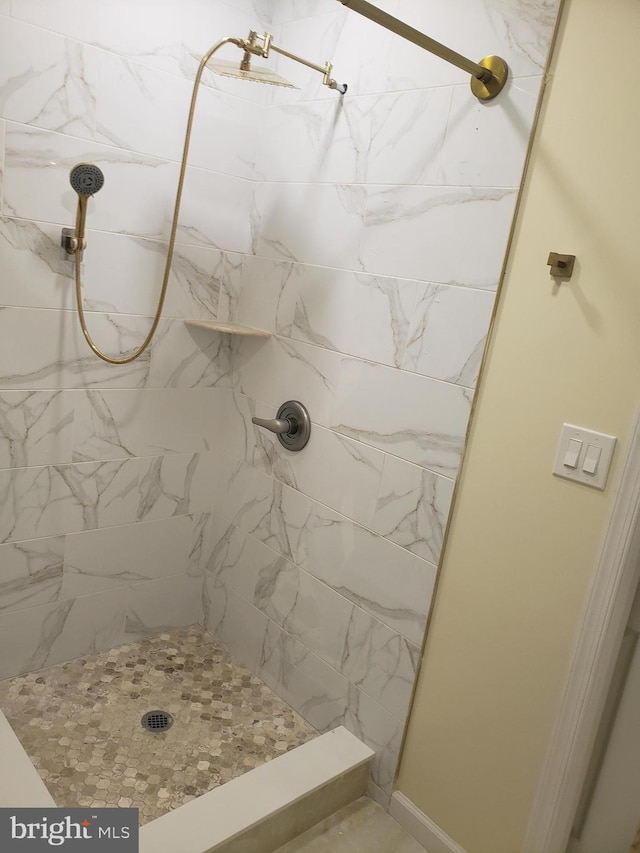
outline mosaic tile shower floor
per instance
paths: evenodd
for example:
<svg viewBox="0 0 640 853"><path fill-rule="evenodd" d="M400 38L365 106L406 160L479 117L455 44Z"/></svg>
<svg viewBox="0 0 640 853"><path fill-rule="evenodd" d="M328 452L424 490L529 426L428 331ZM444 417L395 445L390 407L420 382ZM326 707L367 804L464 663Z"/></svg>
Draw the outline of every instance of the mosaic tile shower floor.
<svg viewBox="0 0 640 853"><path fill-rule="evenodd" d="M256 677L230 657L202 628L192 626L23 676L0 682L0 706L58 806L130 806L139 808L141 825L315 737L318 733ZM141 726L142 714L159 708L175 717L171 730L150 733Z"/></svg>

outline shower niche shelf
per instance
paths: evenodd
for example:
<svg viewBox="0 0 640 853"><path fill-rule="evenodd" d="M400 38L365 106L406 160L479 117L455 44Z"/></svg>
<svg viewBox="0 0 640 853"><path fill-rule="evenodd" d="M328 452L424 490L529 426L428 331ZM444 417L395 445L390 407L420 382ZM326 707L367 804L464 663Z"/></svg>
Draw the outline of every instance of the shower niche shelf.
<svg viewBox="0 0 640 853"><path fill-rule="evenodd" d="M202 328L227 334L242 336L249 336L267 338L271 336L270 332L239 324L219 321L195 320L183 320L186 326Z"/></svg>

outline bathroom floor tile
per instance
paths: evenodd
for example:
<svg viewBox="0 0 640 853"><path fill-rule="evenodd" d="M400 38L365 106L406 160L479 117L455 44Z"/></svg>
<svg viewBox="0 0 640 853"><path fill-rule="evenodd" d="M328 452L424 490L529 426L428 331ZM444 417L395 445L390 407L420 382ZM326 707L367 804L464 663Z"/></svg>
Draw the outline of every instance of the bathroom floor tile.
<svg viewBox="0 0 640 853"><path fill-rule="evenodd" d="M285 845L279 848L275 853L322 853L326 851L333 853L426 853L428 852L376 803L367 797L363 797L348 805Z"/></svg>
<svg viewBox="0 0 640 853"><path fill-rule="evenodd" d="M318 733L256 677L230 657L201 627L191 626L37 672L0 682L0 706L58 806L139 807L141 825L315 737ZM143 713L162 709L174 718L173 726L165 731L148 732L141 724Z"/></svg>

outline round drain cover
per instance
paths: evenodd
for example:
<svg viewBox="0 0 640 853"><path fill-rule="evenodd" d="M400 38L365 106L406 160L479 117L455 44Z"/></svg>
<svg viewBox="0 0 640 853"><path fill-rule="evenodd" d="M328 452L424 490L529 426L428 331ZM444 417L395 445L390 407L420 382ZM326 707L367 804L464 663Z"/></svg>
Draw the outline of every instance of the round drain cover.
<svg viewBox="0 0 640 853"><path fill-rule="evenodd" d="M173 716L167 712L159 710L154 710L144 714L141 720L142 727L149 731L154 732L160 732L168 730L173 724Z"/></svg>

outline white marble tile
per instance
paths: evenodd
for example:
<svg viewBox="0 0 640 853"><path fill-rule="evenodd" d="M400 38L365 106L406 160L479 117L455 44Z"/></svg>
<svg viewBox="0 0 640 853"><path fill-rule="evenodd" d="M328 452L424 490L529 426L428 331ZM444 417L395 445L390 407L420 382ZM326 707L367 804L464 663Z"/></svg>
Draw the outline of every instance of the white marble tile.
<svg viewBox="0 0 640 853"><path fill-rule="evenodd" d="M266 616L223 583L219 583L215 575L210 574L205 577L205 627L230 651L234 658L254 672L258 672L262 652L263 640L269 621Z"/></svg>
<svg viewBox="0 0 640 853"><path fill-rule="evenodd" d="M298 267L289 261L276 260L253 256L245 256L242 271L241 286L235 306L234 320L243 324L273 332L278 332L290 326L294 310L296 289L295 284Z"/></svg>
<svg viewBox="0 0 640 853"><path fill-rule="evenodd" d="M352 269L358 268L358 247L363 233L366 204L366 192L363 186L343 184L336 185L322 184L267 184L263 196L261 225L256 254L271 258L288 260L311 264Z"/></svg>
<svg viewBox="0 0 640 853"><path fill-rule="evenodd" d="M479 371L495 297L493 292L441 285L424 285L419 291L412 317L408 343L402 364L403 369L468 387L475 387Z"/></svg>
<svg viewBox="0 0 640 853"><path fill-rule="evenodd" d="M79 140L68 136L8 122L7 129L3 211L6 215L70 225L75 221L77 196L71 187L68 178L71 168L81 162L94 162L105 174L105 186L88 204L87 228L158 238L166 236L172 216L178 173L177 164L93 142ZM188 221L182 218L183 225L188 226Z"/></svg>
<svg viewBox="0 0 640 853"><path fill-rule="evenodd" d="M65 598L73 598L110 589L188 572L193 520L188 515L180 517L94 530L67 536L64 551L64 582L63 593Z"/></svg>
<svg viewBox="0 0 640 853"><path fill-rule="evenodd" d="M216 469L215 454L208 452L200 454L174 454L170 456L11 469L0 471L0 492L7 497L0 507L0 542L16 541L83 531L146 520L209 510L215 485L211 479Z"/></svg>
<svg viewBox="0 0 640 853"><path fill-rule="evenodd" d="M402 721L408 713L420 653L417 647L359 608L352 606L343 652L337 667L351 682Z"/></svg>
<svg viewBox="0 0 640 853"><path fill-rule="evenodd" d="M495 290L498 282L516 197L515 190L486 188L383 187L368 188L368 202L365 226L360 251L360 261L364 271L439 283L459 284Z"/></svg>
<svg viewBox="0 0 640 853"><path fill-rule="evenodd" d="M72 311L56 311L9 307L0 309L0 362L1 366L0 388L29 389L75 388L81 386L140 388L147 383L149 368L149 354L145 354L135 362L119 366L109 364L99 359L89 348L83 337L76 313ZM91 313L87 318L87 323L96 342L109 354L124 354L140 343L148 329L149 321L143 317Z"/></svg>
<svg viewBox="0 0 640 853"><path fill-rule="evenodd" d="M191 514L192 528L189 552L189 561L188 572L192 575L203 575L211 556L213 549L228 527L228 523L222 519L220 519L211 512L205 512Z"/></svg>
<svg viewBox="0 0 640 853"><path fill-rule="evenodd" d="M13 12L16 17L34 24L69 36L75 39L120 53L169 67L176 67L180 43L179 30L177 26L178 10L168 3L158 6L151 22L145 3L137 2L116 5L110 15L108 7L103 8L103 15L98 15L98 4L93 0L61 0L54 9L47 0L20 0Z"/></svg>
<svg viewBox="0 0 640 853"><path fill-rule="evenodd" d="M243 255L177 243L172 266L172 275L163 312L164 316L194 319L210 319L216 316L223 319L219 312L223 309L230 295L239 290L242 272Z"/></svg>
<svg viewBox="0 0 640 853"><path fill-rule="evenodd" d="M140 479L136 520L150 520L188 514L207 512L212 510L216 492L218 461L216 452L210 451L201 453L174 454L138 460L129 460L129 463L135 462L140 470Z"/></svg>
<svg viewBox="0 0 640 853"><path fill-rule="evenodd" d="M308 410L312 423L327 424L335 392L341 356L321 348L280 338L273 337L269 339L245 339L239 344L234 363L234 389L272 407L274 416L281 404L288 400L300 400Z"/></svg>
<svg viewBox="0 0 640 853"><path fill-rule="evenodd" d="M447 127L447 133L440 155L440 183L451 185L519 187L541 80L541 76L527 78L511 79L499 97L487 103L480 102L470 95L467 85L455 87Z"/></svg>
<svg viewBox="0 0 640 853"><path fill-rule="evenodd" d="M278 0L277 4L267 0L253 0L253 6L255 10L268 17L267 20L271 23L282 23L287 21L300 19L318 14L326 10L327 6L326 0Z"/></svg>
<svg viewBox="0 0 640 853"><path fill-rule="evenodd" d="M252 181L190 166L187 171L178 230L178 239L182 242L208 246L231 252L250 252L252 243L252 222L248 214L253 202L254 185Z"/></svg>
<svg viewBox="0 0 640 853"><path fill-rule="evenodd" d="M355 152L358 165L355 179L371 184L424 184L435 185L443 183L441 161L452 95L450 87L416 90L349 98L345 102L345 114L352 146Z"/></svg>
<svg viewBox="0 0 640 853"><path fill-rule="evenodd" d="M267 570L286 561L261 542L242 531L234 525L211 513L209 524L209 544L206 550L206 558L203 562L203 571L206 578L214 578L217 586L227 586L248 602L256 606L255 591L260 572Z"/></svg>
<svg viewBox="0 0 640 853"><path fill-rule="evenodd" d="M73 308L75 304L75 294L73 284L73 265L63 253L60 247L60 227L42 223L0 217L0 267L2 271L0 282L0 304L7 306L16 306L42 308ZM2 143L2 122L0 122L0 146Z"/></svg>
<svg viewBox="0 0 640 853"><path fill-rule="evenodd" d="M134 642L170 629L201 623L203 619L202 600L202 578L192 577L185 574L134 584L128 588L127 608L125 624L125 642Z"/></svg>
<svg viewBox="0 0 640 853"><path fill-rule="evenodd" d="M192 87L189 82L181 78L100 50L88 49L87 54L89 79L96 97L96 122L95 137L97 141L169 160L179 161L182 153Z"/></svg>
<svg viewBox="0 0 640 853"><path fill-rule="evenodd" d="M402 740L403 723L363 692L351 685L348 696L348 707L342 724L375 751L372 769L372 777L374 784L389 794L392 790Z"/></svg>
<svg viewBox="0 0 640 853"><path fill-rule="evenodd" d="M435 579L435 567L409 552L357 525L320 504L308 506L307 514L303 524L291 525L297 536L294 558L295 562L325 583L414 644L419 645L422 640ZM285 491L281 503L285 520L288 513L301 512L300 497L292 497L297 494ZM295 509L289 509L291 501L295 501Z"/></svg>
<svg viewBox="0 0 640 853"><path fill-rule="evenodd" d="M15 18L5 18L0 27L0 112L4 118L85 138L93 138L95 125L96 93L87 74L87 50L82 44L68 40L46 30L26 25Z"/></svg>
<svg viewBox="0 0 640 853"><path fill-rule="evenodd" d="M50 536L84 529L88 522L84 512L91 513L86 507L94 507L97 499L96 484L88 478L95 472L95 465L79 470L74 466L47 466L0 471L0 493L5 496L0 508L0 541L4 542Z"/></svg>
<svg viewBox="0 0 640 853"><path fill-rule="evenodd" d="M310 650L337 669L344 653L352 606L349 601L284 558L279 558L260 568L256 573L253 603L273 621Z"/></svg>
<svg viewBox="0 0 640 853"><path fill-rule="evenodd" d="M231 591L256 607L293 637L398 716L406 713L411 693L418 654L418 650L403 638L325 585L235 526L222 523L213 516L215 544L209 546L205 575L209 595L225 602L227 593Z"/></svg>
<svg viewBox="0 0 640 853"><path fill-rule="evenodd" d="M322 732L332 729L342 721L345 712L348 687L346 679L304 646L270 621L264 635L258 671L259 676L315 728Z"/></svg>
<svg viewBox="0 0 640 853"><path fill-rule="evenodd" d="M415 644L421 642L435 578L435 567L391 542L379 537L343 516L243 463L238 463L232 470L213 510L308 572Z"/></svg>
<svg viewBox="0 0 640 853"><path fill-rule="evenodd" d="M282 494L286 488L268 476L243 462L232 462L227 473L219 473L221 489L213 506L214 511L247 533L252 534L282 556L292 560L295 547L295 539L300 531L285 517L282 502ZM298 505L301 509L302 516L296 523L301 524L307 509L308 499L302 498Z"/></svg>
<svg viewBox="0 0 640 853"><path fill-rule="evenodd" d="M232 341L229 335L207 329L188 327L179 319L162 319L159 324L152 346L149 385L156 388L171 388L224 387L229 384L231 377L231 367Z"/></svg>
<svg viewBox="0 0 640 853"><path fill-rule="evenodd" d="M58 0L54 8L48 0L21 0L12 11L15 17L135 60L146 65L181 74L184 66L184 55L200 55L217 40L228 34L246 37L249 27L258 23L253 14L224 3L203 4L200 0L183 0L179 6L171 3L156 4L150 16L148 0L137 0L105 6L98 0Z"/></svg>
<svg viewBox="0 0 640 853"><path fill-rule="evenodd" d="M122 588L102 593L7 613L0 615L0 679L36 670L85 655L93 654L118 645L122 643L127 588Z"/></svg>
<svg viewBox="0 0 640 853"><path fill-rule="evenodd" d="M303 451L293 453L282 446L274 434L251 424L251 416L273 417L272 409L263 404L257 403L236 393L233 408L227 410L222 424L223 444L230 452L280 481L366 526L371 526L381 476L384 453L375 449L317 425L313 426L310 440Z"/></svg>
<svg viewBox="0 0 640 853"><path fill-rule="evenodd" d="M263 472L270 472L272 444L264 434L265 430L257 431L250 419L256 414L256 404L254 400L230 389L221 389L220 407L223 413L220 419L217 435L219 452L230 459L246 461Z"/></svg>
<svg viewBox="0 0 640 853"><path fill-rule="evenodd" d="M179 389L157 390L149 389L142 393L138 391L87 390L75 392L75 404L73 460L79 462L84 461L125 458L133 456L150 456L211 450L214 445L220 413L216 389Z"/></svg>
<svg viewBox="0 0 640 853"><path fill-rule="evenodd" d="M409 704L418 654L417 648L322 583L293 564L281 558L259 569L254 594L254 604L291 636L329 663L346 677L399 716L405 714Z"/></svg>
<svg viewBox="0 0 640 853"><path fill-rule="evenodd" d="M441 474L454 478L458 468L470 407L471 391L462 387L363 361L345 359L342 366L330 425L339 432Z"/></svg>
<svg viewBox="0 0 640 853"><path fill-rule="evenodd" d="M399 459L393 456L386 456L379 495L372 525L373 529L381 535L402 546L436 566L439 562L444 534L448 518L453 493L454 481Z"/></svg>
<svg viewBox="0 0 640 853"><path fill-rule="evenodd" d="M188 162L198 167L243 178L253 179L257 178L256 163L258 152L265 143L265 132L255 133L254 128L263 125L264 108L259 104L226 94L208 86L201 86L198 97ZM217 80L225 79L218 76Z"/></svg>
<svg viewBox="0 0 640 853"><path fill-rule="evenodd" d="M85 529L132 523L137 519L138 508L141 497L144 463L148 460L125 459L119 460L79 464L74 466L64 466L63 473L69 481L75 485L75 478L84 477L79 485L88 490L95 489L96 495L94 502L88 500L84 507Z"/></svg>
<svg viewBox="0 0 640 853"><path fill-rule="evenodd" d="M356 180L362 173L366 161L362 159L362 152L354 143L348 118L348 99L335 97L329 99L275 104L263 110L264 134L257 156L257 171L261 178L268 181L348 183ZM289 70L282 67L283 75Z"/></svg>
<svg viewBox="0 0 640 853"><path fill-rule="evenodd" d="M244 265L243 286L238 306L238 321L276 332L280 335L371 360L399 367L403 360L417 292L423 288L423 284L394 278L258 258L247 258Z"/></svg>
<svg viewBox="0 0 640 853"><path fill-rule="evenodd" d="M19 610L60 600L62 593L64 537L55 537L18 542L0 546L0 613L12 610Z"/></svg>
<svg viewBox="0 0 640 853"><path fill-rule="evenodd" d="M6 149L5 140L6 135L5 128L5 121L0 118L0 204L3 204L3 189L5 153L5 147ZM0 206L0 212L4 209Z"/></svg>
<svg viewBox="0 0 640 853"><path fill-rule="evenodd" d="M71 391L0 391L0 468L13 468L71 461L74 396Z"/></svg>
<svg viewBox="0 0 640 853"><path fill-rule="evenodd" d="M83 290L85 307L90 310L154 316L157 307L164 275L167 256L167 246L165 242L101 232L89 231L83 266ZM162 317L179 317L191 319L212 319L217 315L220 292L233 288L232 279L240 280L242 256L225 253L205 247L177 244L174 251L168 288L162 312ZM67 261L69 275L74 276L73 264ZM68 287L74 306L75 298L71 283Z"/></svg>

